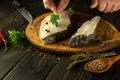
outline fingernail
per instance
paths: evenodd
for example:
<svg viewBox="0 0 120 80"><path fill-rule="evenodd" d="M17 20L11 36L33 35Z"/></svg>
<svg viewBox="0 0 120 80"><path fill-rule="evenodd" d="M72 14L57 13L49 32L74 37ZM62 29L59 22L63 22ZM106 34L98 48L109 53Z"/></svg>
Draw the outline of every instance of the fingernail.
<svg viewBox="0 0 120 80"><path fill-rule="evenodd" d="M92 9L97 7L96 1L94 0L92 0L90 7Z"/></svg>
<svg viewBox="0 0 120 80"><path fill-rule="evenodd" d="M51 7L50 10L54 13L56 13L56 9L53 7Z"/></svg>

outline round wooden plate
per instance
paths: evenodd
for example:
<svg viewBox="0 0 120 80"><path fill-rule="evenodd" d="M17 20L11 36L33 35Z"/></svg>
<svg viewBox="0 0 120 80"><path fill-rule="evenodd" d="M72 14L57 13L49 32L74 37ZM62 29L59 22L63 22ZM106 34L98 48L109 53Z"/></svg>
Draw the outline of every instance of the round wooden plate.
<svg viewBox="0 0 120 80"><path fill-rule="evenodd" d="M61 54L73 54L79 52L99 52L111 49L116 47L120 45L120 40L116 40L108 43L101 47L102 46L98 46L98 43L91 43L80 47L74 48L70 48L68 42L69 44L69 38L65 40L57 42L58 43L51 44L47 44L42 42L39 37L38 32L39 34L39 29L41 22L46 16L50 14L51 13L46 13L41 15L35 19L34 20L32 24L28 24L28 26L26 28L26 35L29 41L35 46L43 50L51 52L55 52ZM101 37L105 39L109 39L120 38L120 34L119 32L113 25L106 21L102 19L101 19L98 25L97 32L96 30L97 34L96 33L97 37L96 39L102 38ZM72 16L71 21L72 19L77 26L77 24L81 24L85 21L89 19L90 19L89 15L82 13L76 13Z"/></svg>

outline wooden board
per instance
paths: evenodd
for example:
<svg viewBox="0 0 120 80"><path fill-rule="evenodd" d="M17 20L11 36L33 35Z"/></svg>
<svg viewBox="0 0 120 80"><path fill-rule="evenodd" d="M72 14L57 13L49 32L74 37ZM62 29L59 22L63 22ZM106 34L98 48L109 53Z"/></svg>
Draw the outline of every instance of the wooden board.
<svg viewBox="0 0 120 80"><path fill-rule="evenodd" d="M68 42L69 44L69 38L65 40L61 41L58 42L53 44L49 44L43 43L40 39L38 33L39 35L39 29L41 22L46 16L50 14L51 13L46 13L41 15L35 19L34 20L32 24L28 24L28 26L26 28L26 35L29 41L35 46L43 50L47 51L56 52L62 54L67 53L65 54L69 54L74 53L72 54L79 52L99 52L111 49L116 47L120 45L119 42L120 44L120 40L116 40L108 43L101 47L102 46L98 46L98 43L94 42L83 46L74 48L70 48ZM120 34L119 32L113 25L106 21L102 19L101 19L96 30L96 39L102 38L104 40L109 39L107 40L113 39L120 38ZM75 13L71 18L71 20L74 22L71 22L75 25L73 26L77 26L79 23L79 25L86 21L86 20L90 19L90 16L86 14L82 13Z"/></svg>

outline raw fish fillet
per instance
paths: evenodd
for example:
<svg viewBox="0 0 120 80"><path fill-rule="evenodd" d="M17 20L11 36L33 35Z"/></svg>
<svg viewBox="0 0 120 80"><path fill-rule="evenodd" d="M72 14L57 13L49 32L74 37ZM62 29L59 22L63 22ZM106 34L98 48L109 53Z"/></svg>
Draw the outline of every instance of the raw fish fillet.
<svg viewBox="0 0 120 80"><path fill-rule="evenodd" d="M82 45L90 43L95 37L95 35L96 31L95 33L97 25L100 19L100 17L98 16L93 17L91 20L89 20L87 21L82 24L80 28L78 28L76 33L73 35L72 36L69 41L70 48L71 47L75 47L82 46Z"/></svg>
<svg viewBox="0 0 120 80"><path fill-rule="evenodd" d="M41 23L39 32L39 36L41 40L45 43L54 43L58 41L63 40L65 37L66 39L66 37L69 33L71 24L70 17L71 16L69 16L67 11L65 11L59 14L57 15L59 15L59 19L57 20L58 24L57 26L52 24L50 21L50 18L52 14L49 15L44 18Z"/></svg>

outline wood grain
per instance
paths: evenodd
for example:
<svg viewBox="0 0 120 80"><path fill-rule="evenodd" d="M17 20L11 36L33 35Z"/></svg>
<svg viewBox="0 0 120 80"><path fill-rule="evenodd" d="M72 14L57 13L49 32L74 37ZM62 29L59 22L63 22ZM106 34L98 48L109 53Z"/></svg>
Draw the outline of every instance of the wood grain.
<svg viewBox="0 0 120 80"><path fill-rule="evenodd" d="M59 54L65 53L69 54L79 52L96 52L108 50L116 47L120 44L117 43L120 43L120 40L117 40L109 43L103 46L102 47L98 46L98 42L94 42L83 46L74 48L70 48L68 42L69 44L69 38L65 40L52 44L47 44L42 42L40 39L38 34L41 21L45 18L43 17L45 17L51 13L46 13L42 15L41 15L34 20L33 23L34 24L29 24L26 29L26 35L29 41L35 46L43 50L48 51L56 52L61 53ZM104 40L108 40L116 38L120 38L120 35L118 30L111 24L105 20L101 19L101 21L100 21L96 30L96 40L100 40L100 39ZM84 21L89 19L87 14L81 13L76 13L78 17L79 16L83 16L78 18L78 19L75 18L72 20L76 22L76 24L80 24L84 22ZM78 21L80 22L77 22Z"/></svg>
<svg viewBox="0 0 120 80"><path fill-rule="evenodd" d="M63 57L57 62L57 60L58 54L57 56L54 54L46 53L44 54L47 54L47 58L43 58L38 55L45 52L43 52L39 49L34 47L32 47L32 51L30 51L30 53L25 54L25 52L28 48L23 49L25 50L19 50L15 48L11 47L7 53L3 51L5 49L0 49L0 80L42 80L56 80L54 79L61 80L120 80L120 75L119 77L120 71L120 61L117 62L108 72L101 74L93 74L86 71L84 69L81 63L80 65L79 65L69 71L65 71L67 63L68 64L69 64L69 60L67 60L69 56L67 56L65 57L60 55L59 57ZM14 29L24 31L28 23L27 22L18 12L13 6L12 4L12 0L5 0L1 3L0 4L0 24L1 24L0 28L4 29L4 32L7 37L8 35L8 30L10 29ZM101 12L97 11L97 9L89 9L89 4L87 7L87 1L92 1L90 0L70 0L74 5L75 1L78 1L78 4L73 8L78 11L87 13L93 16L98 15L102 17L104 19L108 21L118 28L120 32L120 11L110 14L105 14ZM24 3L26 9L30 11L34 18L48 11L49 10L44 9L44 8L42 4L42 0L22 0L22 3ZM119 53L120 53L120 47L113 49ZM30 48L31 44L27 41L26 40L27 46L29 46ZM33 57L32 59L31 54L35 53L35 57ZM43 65L46 64L47 64L47 66ZM61 69L62 67L62 71Z"/></svg>

